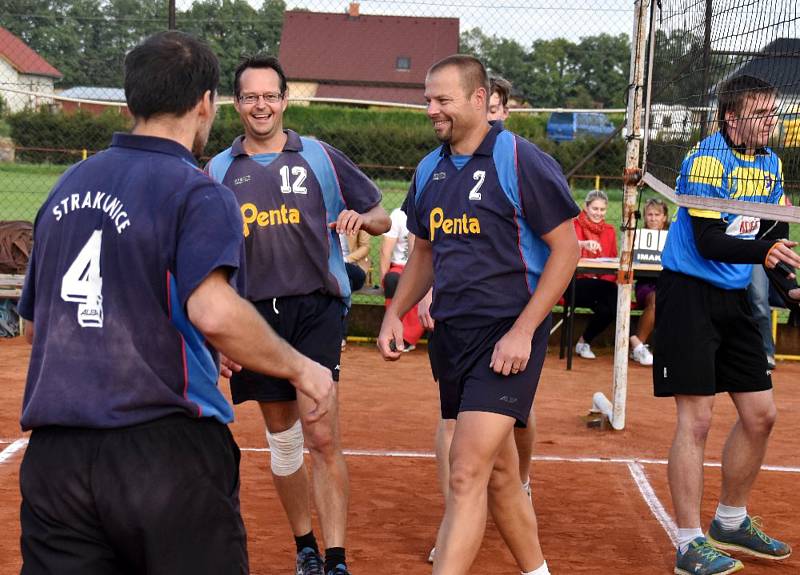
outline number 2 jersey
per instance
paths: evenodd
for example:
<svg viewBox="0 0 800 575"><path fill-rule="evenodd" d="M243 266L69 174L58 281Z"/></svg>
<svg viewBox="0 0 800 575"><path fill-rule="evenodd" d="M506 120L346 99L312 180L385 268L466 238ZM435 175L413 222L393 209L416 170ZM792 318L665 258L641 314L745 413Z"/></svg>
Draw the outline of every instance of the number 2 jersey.
<svg viewBox="0 0 800 575"><path fill-rule="evenodd" d="M518 316L530 300L551 251L541 237L579 213L560 167L554 159L526 140L504 129L501 122L494 122L489 132L471 157L453 156L448 144L444 144L426 156L418 166L404 205L409 231L432 244L434 272L434 295L431 315L438 321L450 322L461 327L477 327L490 324L498 319Z"/></svg>
<svg viewBox="0 0 800 575"><path fill-rule="evenodd" d="M290 130L285 130L287 140L281 153L249 155L244 148L242 137L238 137L229 148L216 155L205 169L216 180L232 189L241 208L246 256L246 298L254 301L319 292L340 298L349 305L350 287L337 232L330 228L342 210L351 209L363 214L381 202L381 192L351 161L335 148L312 138L302 137Z"/></svg>
<svg viewBox="0 0 800 575"><path fill-rule="evenodd" d="M19 307L20 315L34 323L34 339L21 419L23 430L50 425L97 428L114 428L142 423L180 412L191 417L213 417L226 423L232 420L233 411L217 387L218 371L217 355L187 318L185 305L193 290L216 268L227 268L234 275L242 258L241 219L233 194L200 171L188 150L173 140L116 133L110 148L70 168L58 182L36 216L34 246Z"/></svg>

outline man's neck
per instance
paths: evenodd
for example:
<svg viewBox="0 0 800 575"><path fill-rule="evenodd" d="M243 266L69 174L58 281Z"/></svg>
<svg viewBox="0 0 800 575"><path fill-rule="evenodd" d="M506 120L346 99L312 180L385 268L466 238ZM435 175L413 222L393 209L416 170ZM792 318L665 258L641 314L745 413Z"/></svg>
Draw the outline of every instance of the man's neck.
<svg viewBox="0 0 800 575"><path fill-rule="evenodd" d="M134 135L164 138L177 142L191 152L193 150L193 146L197 132L197 127L195 122L185 116L178 118L161 116L157 118L151 118L147 120L141 119L137 119L131 132Z"/></svg>
<svg viewBox="0 0 800 575"><path fill-rule="evenodd" d="M455 155L460 155L471 156L478 148L492 127L488 123L484 123L470 131L468 135L464 138L455 143L451 142L450 147L451 153Z"/></svg>
<svg viewBox="0 0 800 575"><path fill-rule="evenodd" d="M740 139L736 131L726 127L723 132L728 142L734 150L745 155L754 156L762 148L757 148L749 147L743 143L740 143Z"/></svg>
<svg viewBox="0 0 800 575"><path fill-rule="evenodd" d="M278 153L282 152L287 141L288 136L282 129L268 138L258 138L248 135L245 136L242 142L244 150L250 155L274 153Z"/></svg>

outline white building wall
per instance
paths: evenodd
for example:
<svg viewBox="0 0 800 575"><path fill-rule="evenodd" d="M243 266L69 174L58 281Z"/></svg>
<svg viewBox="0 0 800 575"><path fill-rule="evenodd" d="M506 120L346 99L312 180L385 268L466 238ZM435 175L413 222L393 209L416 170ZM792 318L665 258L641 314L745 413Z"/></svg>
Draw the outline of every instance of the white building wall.
<svg viewBox="0 0 800 575"><path fill-rule="evenodd" d="M26 108L36 108L42 105L52 105L54 102L52 97L54 93L54 79L44 76L19 74L6 60L0 57L0 94L6 105L5 109L11 113L18 112Z"/></svg>

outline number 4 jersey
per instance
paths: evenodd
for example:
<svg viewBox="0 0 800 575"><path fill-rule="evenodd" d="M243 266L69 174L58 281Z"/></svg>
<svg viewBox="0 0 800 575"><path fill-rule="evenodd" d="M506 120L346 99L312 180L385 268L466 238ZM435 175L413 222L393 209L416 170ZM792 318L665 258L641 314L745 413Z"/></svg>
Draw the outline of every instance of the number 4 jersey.
<svg viewBox="0 0 800 575"><path fill-rule="evenodd" d="M286 130L287 140L282 153L249 155L244 148L242 137L237 138L231 147L215 156L206 167L207 173L233 190L241 209L246 253L246 297L253 302L279 297L308 294L319 291L349 302L350 288L338 236L330 227L342 210L351 209L363 214L381 202L381 192L348 158L334 148L311 138L301 137L291 130Z"/></svg>
<svg viewBox="0 0 800 575"><path fill-rule="evenodd" d="M146 422L174 413L214 417L226 423L232 419L232 410L217 388L218 371L216 356L186 317L185 304L192 291L216 268L238 269L242 251L240 214L232 193L198 170L189 151L175 141L116 133L111 148L73 166L60 179L38 213L34 233L34 247L19 308L21 316L34 322L34 340L22 414L23 430L49 425L98 428L114 428Z"/></svg>

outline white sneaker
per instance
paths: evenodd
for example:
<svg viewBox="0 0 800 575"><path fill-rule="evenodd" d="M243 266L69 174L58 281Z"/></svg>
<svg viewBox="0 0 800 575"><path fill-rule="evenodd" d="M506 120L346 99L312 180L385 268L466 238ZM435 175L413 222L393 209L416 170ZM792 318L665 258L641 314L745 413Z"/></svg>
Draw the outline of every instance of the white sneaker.
<svg viewBox="0 0 800 575"><path fill-rule="evenodd" d="M522 487L532 505L532 490L531 486L530 477L526 482L522 484Z"/></svg>
<svg viewBox="0 0 800 575"><path fill-rule="evenodd" d="M644 366L651 366L653 363L653 356L645 344L640 344L632 350L630 358Z"/></svg>
<svg viewBox="0 0 800 575"><path fill-rule="evenodd" d="M591 350L589 343L584 343L578 342L575 347L575 352L581 357L585 359L596 359L595 354Z"/></svg>
<svg viewBox="0 0 800 575"><path fill-rule="evenodd" d="M433 547L430 552L427 561L432 564L433 563L435 558L436 549L437 548Z"/></svg>

